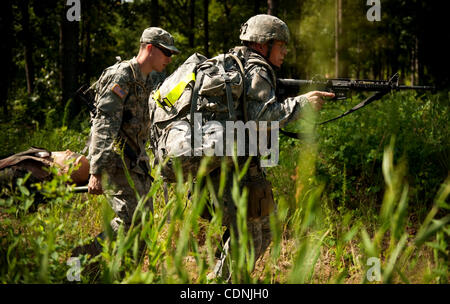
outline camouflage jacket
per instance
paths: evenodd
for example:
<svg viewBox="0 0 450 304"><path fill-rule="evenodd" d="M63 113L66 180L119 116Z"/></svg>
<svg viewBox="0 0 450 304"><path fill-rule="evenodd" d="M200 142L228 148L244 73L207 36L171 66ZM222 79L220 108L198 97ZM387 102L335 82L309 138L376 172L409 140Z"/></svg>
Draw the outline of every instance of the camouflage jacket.
<svg viewBox="0 0 450 304"><path fill-rule="evenodd" d="M261 121L279 121L280 128L292 121L297 120L300 116L301 110L304 105L308 103L308 98L299 96L291 97L281 100L277 100L276 93L276 76L274 71L266 59L256 52L252 51L245 47L236 47L233 51L238 52L247 53L248 58L245 64L245 79L247 110L248 119L256 122Z"/></svg>
<svg viewBox="0 0 450 304"><path fill-rule="evenodd" d="M122 164L116 151L118 146L116 144L118 139L126 141L141 160L146 158L145 145L149 137L150 127L150 122L148 106L148 98L149 94L152 89L152 82L150 74L146 78L142 75L136 57L128 61L119 62L105 70L99 80L97 87L96 103L97 113L92 122L91 135L91 140L89 148L90 170L90 174L99 174L105 169L111 166L116 166ZM139 165L135 169L139 171Z"/></svg>

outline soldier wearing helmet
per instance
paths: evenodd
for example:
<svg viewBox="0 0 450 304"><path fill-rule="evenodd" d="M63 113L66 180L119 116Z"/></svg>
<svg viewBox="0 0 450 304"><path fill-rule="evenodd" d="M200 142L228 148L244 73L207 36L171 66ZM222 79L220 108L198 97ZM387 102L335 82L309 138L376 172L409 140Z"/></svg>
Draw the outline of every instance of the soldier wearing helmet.
<svg viewBox="0 0 450 304"><path fill-rule="evenodd" d="M289 42L289 30L286 24L278 18L270 15L256 15L243 24L240 31L240 40L247 46L263 55L271 64L278 68L281 67L282 62L287 52L286 46ZM275 47L274 53L271 51Z"/></svg>
<svg viewBox="0 0 450 304"><path fill-rule="evenodd" d="M274 16L261 14L252 17L246 22L242 26L240 30L240 39L248 49L245 51L255 52L262 57L273 67L280 68L288 51L287 46L290 36L288 27L282 20ZM303 95L301 95L309 101L318 111L324 102L322 97L333 97L333 93L314 91ZM303 99L298 96L296 100ZM270 74L274 74L272 70ZM272 84L275 88L275 83Z"/></svg>
<svg viewBox="0 0 450 304"><path fill-rule="evenodd" d="M244 45L236 47L230 51L243 60L245 76L245 102L243 112L246 121L264 121L269 122L278 121L280 128L300 117L303 107L309 103L314 109L319 110L324 102L322 97L334 97L333 93L314 91L299 96L287 98L283 100L278 99L275 91L277 79L275 71L282 65L287 52L287 45L289 41L289 30L286 24L277 17L269 15L255 15L243 24L240 31L240 39ZM260 156L252 159L246 175L239 186L248 188L247 229L252 236L256 262L262 256L270 243L271 239L269 220L269 215L276 207L273 198L271 183L266 180L264 172L260 165ZM236 209L231 197L231 183L224 193L224 208L223 223L236 233ZM229 237L213 271L208 275L208 279L221 278L230 281L231 275L225 260L228 255ZM209 175L218 190L220 170ZM232 180L231 172L226 182ZM245 163L245 157L240 163Z"/></svg>

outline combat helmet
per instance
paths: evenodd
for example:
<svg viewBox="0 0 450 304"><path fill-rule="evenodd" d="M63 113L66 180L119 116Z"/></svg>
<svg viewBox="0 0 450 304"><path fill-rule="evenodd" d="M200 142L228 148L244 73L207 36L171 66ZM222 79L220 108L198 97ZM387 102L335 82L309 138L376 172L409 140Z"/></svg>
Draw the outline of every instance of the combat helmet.
<svg viewBox="0 0 450 304"><path fill-rule="evenodd" d="M289 42L289 30L285 22L278 18L274 16L263 14L252 16L247 22L245 22L242 26L240 30L240 37L239 37L241 41L254 42L263 44L270 41L274 40L278 40L283 41L287 43Z"/></svg>

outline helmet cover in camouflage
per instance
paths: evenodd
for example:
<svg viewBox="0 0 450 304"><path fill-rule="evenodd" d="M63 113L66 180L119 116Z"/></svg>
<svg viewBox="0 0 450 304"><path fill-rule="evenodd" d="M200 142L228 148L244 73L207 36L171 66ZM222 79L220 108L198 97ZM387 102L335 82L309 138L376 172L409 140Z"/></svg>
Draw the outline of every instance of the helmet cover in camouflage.
<svg viewBox="0 0 450 304"><path fill-rule="evenodd" d="M140 39L140 43L154 44L162 47L176 54L180 53L180 51L175 47L174 43L174 39L172 35L168 32L158 27L149 27L143 31L142 35Z"/></svg>
<svg viewBox="0 0 450 304"><path fill-rule="evenodd" d="M285 22L278 18L270 15L260 14L252 17L246 22L242 26L240 32L240 40L243 41L254 42L263 44L271 40L278 40L283 41L287 43L289 42L289 30Z"/></svg>

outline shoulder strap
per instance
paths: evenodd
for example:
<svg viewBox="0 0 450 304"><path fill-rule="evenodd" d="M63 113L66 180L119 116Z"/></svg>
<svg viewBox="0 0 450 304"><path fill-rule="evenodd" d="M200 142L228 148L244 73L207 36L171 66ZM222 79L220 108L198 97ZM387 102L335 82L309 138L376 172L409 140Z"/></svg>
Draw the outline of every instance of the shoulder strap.
<svg viewBox="0 0 450 304"><path fill-rule="evenodd" d="M234 102L232 97L231 86L231 80L230 78L225 71L225 62L226 54L223 54L223 63L221 66L219 63L218 67L221 74L225 81L225 85L227 102L229 117L232 121L236 121L236 114L234 108Z"/></svg>
<svg viewBox="0 0 450 304"><path fill-rule="evenodd" d="M271 65L268 63L262 60L254 58L250 58L247 62L249 64L261 65L265 67L269 70L272 77L274 88L276 91L277 79L276 74Z"/></svg>
<svg viewBox="0 0 450 304"><path fill-rule="evenodd" d="M236 55L231 52L230 55L237 63L239 67L241 74L243 86L242 100L244 119L245 124L248 120L247 104L246 95L245 76L245 72L244 67L241 60Z"/></svg>
<svg viewBox="0 0 450 304"><path fill-rule="evenodd" d="M194 147L194 118L195 111L197 110L198 99L198 95L200 88L202 81L203 83L204 74L202 70L198 70L196 74L196 79L191 99L190 117L191 129L191 147Z"/></svg>

